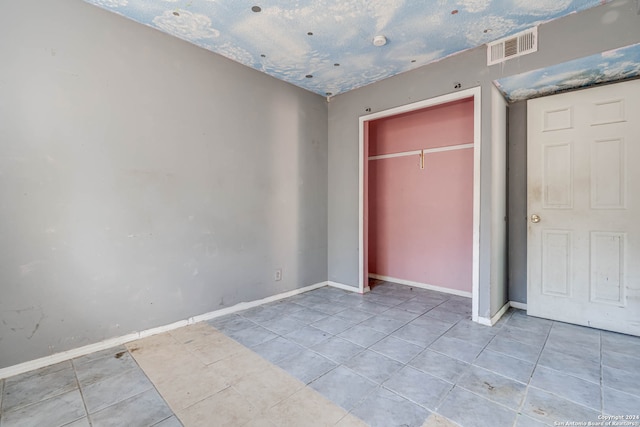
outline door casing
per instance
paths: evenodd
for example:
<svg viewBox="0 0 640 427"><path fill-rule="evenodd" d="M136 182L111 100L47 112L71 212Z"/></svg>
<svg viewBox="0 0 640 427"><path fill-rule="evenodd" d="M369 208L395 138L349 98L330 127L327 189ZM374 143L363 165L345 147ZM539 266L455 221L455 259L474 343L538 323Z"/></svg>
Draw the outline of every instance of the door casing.
<svg viewBox="0 0 640 427"><path fill-rule="evenodd" d="M472 260L473 264L472 271L472 320L478 322L479 314L480 223L480 186L481 172L480 168L481 148L481 86L464 90L393 108L359 117L359 249L359 293L369 292L368 281L368 270L366 266L367 247L366 212L366 201L367 155L368 129L367 122L380 118L387 117L472 97L474 101L474 172L473 195L473 253Z"/></svg>

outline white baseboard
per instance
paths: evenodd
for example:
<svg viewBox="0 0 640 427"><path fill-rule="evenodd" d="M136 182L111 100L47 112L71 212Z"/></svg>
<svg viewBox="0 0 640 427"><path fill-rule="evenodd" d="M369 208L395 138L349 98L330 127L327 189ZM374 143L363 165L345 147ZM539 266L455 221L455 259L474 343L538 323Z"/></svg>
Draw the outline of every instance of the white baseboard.
<svg viewBox="0 0 640 427"><path fill-rule="evenodd" d="M136 332L128 335L112 338L96 343L69 350L26 362L0 369L0 379L6 378L65 361L99 351L103 350L130 342L140 338L140 333Z"/></svg>
<svg viewBox="0 0 640 427"><path fill-rule="evenodd" d="M527 304L513 301L510 301L510 306L514 308L524 310L526 311L527 309Z"/></svg>
<svg viewBox="0 0 640 427"><path fill-rule="evenodd" d="M128 334L123 336L112 338L96 343L58 353L48 356L0 369L0 379L6 378L33 370L41 368L99 351L128 343L135 340L170 331L175 329L236 312L303 293L329 285L328 281L319 283L279 294L254 301L239 303L233 306L195 316L166 325ZM356 292L359 290L354 288Z"/></svg>
<svg viewBox="0 0 640 427"><path fill-rule="evenodd" d="M371 278L392 282L404 285L425 289L441 292L455 295L470 298L472 298L472 293L470 292L463 291L431 285L392 277L374 274L370 273L369 276Z"/></svg>
<svg viewBox="0 0 640 427"><path fill-rule="evenodd" d="M258 300L239 303L233 306L189 318L190 324L208 320L209 320L239 311L265 304L317 289L328 285L327 281L307 286L302 288L296 289Z"/></svg>
<svg viewBox="0 0 640 427"><path fill-rule="evenodd" d="M495 325L506 312L510 307L510 302L506 302L502 307L496 314L489 319L490 318L480 317L478 319L478 323L488 326L492 326Z"/></svg>
<svg viewBox="0 0 640 427"><path fill-rule="evenodd" d="M476 321L478 323L487 326L493 326L491 323L491 319L484 317L478 317Z"/></svg>
<svg viewBox="0 0 640 427"><path fill-rule="evenodd" d="M360 293L360 291L358 287L351 286L336 282L331 281L327 281L328 286L333 287L347 291L358 293ZM366 293L370 291L370 289L368 285L364 288L364 293Z"/></svg>
<svg viewBox="0 0 640 427"><path fill-rule="evenodd" d="M495 325L506 312L510 307L527 311L527 304L511 301L509 301L490 319L482 317L478 317L478 322L484 325L491 326Z"/></svg>

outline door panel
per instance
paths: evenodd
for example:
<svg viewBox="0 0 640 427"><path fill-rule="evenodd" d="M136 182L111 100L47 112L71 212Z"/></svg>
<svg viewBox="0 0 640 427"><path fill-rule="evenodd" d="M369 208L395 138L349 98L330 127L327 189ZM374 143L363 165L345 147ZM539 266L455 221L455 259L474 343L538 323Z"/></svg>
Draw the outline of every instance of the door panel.
<svg viewBox="0 0 640 427"><path fill-rule="evenodd" d="M640 168L632 167L640 162L640 120L636 117L640 107L640 80L627 82L531 100L528 105L528 313L537 316L636 335L640 335L640 223ZM534 222L531 215L538 215L540 222Z"/></svg>
<svg viewBox="0 0 640 427"><path fill-rule="evenodd" d="M572 281L571 270L572 251L571 236L571 231L551 230L543 230L542 243L542 290L543 294L551 296L560 296L567 297L571 296Z"/></svg>
<svg viewBox="0 0 640 427"><path fill-rule="evenodd" d="M591 302L614 304L621 307L625 306L624 277L624 261L625 233L598 232L591 232Z"/></svg>
<svg viewBox="0 0 640 427"><path fill-rule="evenodd" d="M624 141L622 138L609 139L592 141L591 160L591 209L606 209L625 208L626 186L625 150Z"/></svg>
<svg viewBox="0 0 640 427"><path fill-rule="evenodd" d="M572 142L567 143L553 144L547 144L543 145L543 157L544 167L542 179L543 179L544 197L544 207L548 209L570 209L573 205L573 185Z"/></svg>

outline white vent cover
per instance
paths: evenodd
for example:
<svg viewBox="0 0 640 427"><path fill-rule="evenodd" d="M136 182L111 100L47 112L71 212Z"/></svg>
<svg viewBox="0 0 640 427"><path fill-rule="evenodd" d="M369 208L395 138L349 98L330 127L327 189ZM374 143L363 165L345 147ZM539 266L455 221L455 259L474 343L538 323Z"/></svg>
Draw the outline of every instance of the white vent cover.
<svg viewBox="0 0 640 427"><path fill-rule="evenodd" d="M488 66L506 61L506 60L534 52L538 50L537 26L525 31L516 34L487 44L487 64Z"/></svg>

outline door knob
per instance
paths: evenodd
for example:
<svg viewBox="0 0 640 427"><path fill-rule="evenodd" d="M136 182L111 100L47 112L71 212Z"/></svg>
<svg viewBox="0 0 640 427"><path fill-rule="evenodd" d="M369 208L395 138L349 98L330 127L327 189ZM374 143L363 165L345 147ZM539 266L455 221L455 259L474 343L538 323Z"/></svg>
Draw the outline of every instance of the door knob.
<svg viewBox="0 0 640 427"><path fill-rule="evenodd" d="M532 214L531 217L531 221L532 223L536 223L540 222L541 219L539 215L535 214Z"/></svg>

